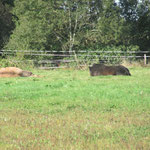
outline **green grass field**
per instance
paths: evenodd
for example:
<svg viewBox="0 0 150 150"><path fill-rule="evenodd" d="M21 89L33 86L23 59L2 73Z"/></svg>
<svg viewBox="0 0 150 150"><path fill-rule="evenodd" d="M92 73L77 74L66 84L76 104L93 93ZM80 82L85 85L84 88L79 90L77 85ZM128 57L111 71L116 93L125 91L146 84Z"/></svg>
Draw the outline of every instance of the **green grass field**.
<svg viewBox="0 0 150 150"><path fill-rule="evenodd" d="M89 72L88 71L74 70L52 70L46 71L42 70L33 70L34 73L40 75L45 76L40 78L0 78L0 150L102 150L149 150L150 148L150 68L134 67L130 69L132 76L106 76L90 77Z"/></svg>

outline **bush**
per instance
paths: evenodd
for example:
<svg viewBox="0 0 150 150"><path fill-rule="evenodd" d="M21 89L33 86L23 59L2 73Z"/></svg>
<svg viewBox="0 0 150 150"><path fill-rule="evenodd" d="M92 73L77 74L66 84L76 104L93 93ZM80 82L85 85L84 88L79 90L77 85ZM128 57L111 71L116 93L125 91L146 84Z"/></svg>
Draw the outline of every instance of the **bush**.
<svg viewBox="0 0 150 150"><path fill-rule="evenodd" d="M18 67L22 69L34 68L34 64L32 60L30 61L22 58L10 56L9 56L6 58L0 59L0 60L1 67Z"/></svg>
<svg viewBox="0 0 150 150"><path fill-rule="evenodd" d="M92 63L101 63L116 64L120 64L122 61L127 60L135 60L136 53L133 52L139 51L139 47L137 46L132 45L127 47L125 46L112 46L100 47L95 50L90 50L92 49L87 50L87 52L82 54L82 57L81 55L80 57L81 53L80 52L77 54L80 54L78 57L78 58L80 61L80 63L88 64L88 65Z"/></svg>

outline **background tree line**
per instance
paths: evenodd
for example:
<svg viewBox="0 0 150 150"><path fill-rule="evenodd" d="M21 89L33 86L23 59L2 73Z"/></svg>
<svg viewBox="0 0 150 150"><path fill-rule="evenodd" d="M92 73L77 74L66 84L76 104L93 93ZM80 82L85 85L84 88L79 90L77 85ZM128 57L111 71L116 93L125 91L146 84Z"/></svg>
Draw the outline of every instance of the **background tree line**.
<svg viewBox="0 0 150 150"><path fill-rule="evenodd" d="M117 1L113 0L0 0L0 49L19 50L45 50L66 51L70 52L73 50L77 51L82 50L94 51L97 50L123 50L121 51L133 50L150 51L150 4L149 0L121 0Z"/></svg>

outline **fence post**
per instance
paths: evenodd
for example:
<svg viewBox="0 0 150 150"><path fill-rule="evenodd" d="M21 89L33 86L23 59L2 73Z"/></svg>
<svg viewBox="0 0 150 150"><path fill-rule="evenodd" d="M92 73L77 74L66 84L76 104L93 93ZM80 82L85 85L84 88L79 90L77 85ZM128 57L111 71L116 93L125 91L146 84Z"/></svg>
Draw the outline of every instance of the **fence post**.
<svg viewBox="0 0 150 150"><path fill-rule="evenodd" d="M147 63L147 58L145 53L144 55L144 65L148 64Z"/></svg>
<svg viewBox="0 0 150 150"><path fill-rule="evenodd" d="M77 67L79 68L79 65L77 56L75 51L74 50L74 55L76 63L77 63Z"/></svg>

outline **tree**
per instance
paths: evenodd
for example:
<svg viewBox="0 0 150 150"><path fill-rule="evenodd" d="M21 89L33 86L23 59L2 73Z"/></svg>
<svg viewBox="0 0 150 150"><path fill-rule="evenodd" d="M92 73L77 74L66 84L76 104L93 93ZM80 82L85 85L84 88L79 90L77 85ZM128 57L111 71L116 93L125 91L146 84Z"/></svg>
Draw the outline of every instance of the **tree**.
<svg viewBox="0 0 150 150"><path fill-rule="evenodd" d="M53 0L45 1L39 0L38 2L35 0L21 0L23 1L16 0L15 3L15 7L13 10L13 14L17 16L17 20L15 17L15 21L16 27L12 35L6 48L9 49L32 50L41 50L52 49L58 51L62 50L71 51L74 46L74 45L78 45L78 41L75 37L82 31L81 28L83 28L87 22L86 17L86 11L89 9L85 8L86 4L84 0L80 1L72 1L74 2L67 1L61 0L63 1L51 1Z"/></svg>
<svg viewBox="0 0 150 150"><path fill-rule="evenodd" d="M88 0L78 0L72 1L66 0L65 3L65 10L67 18L66 17L67 23L67 28L64 30L68 33L66 37L66 43L64 43L66 49L71 52L73 50L79 51L77 50L82 49L83 49L87 48L89 43L86 42L90 40L89 33L94 29L96 24L99 17L99 14L101 11L102 4L100 0L92 0L94 1Z"/></svg>
<svg viewBox="0 0 150 150"><path fill-rule="evenodd" d="M104 46L107 45L115 45L126 44L128 43L127 38L128 34L127 30L130 29L126 26L125 21L121 16L120 13L120 8L119 8L114 0L109 0L107 1L103 1L103 6L102 10L103 10L99 17L98 22L96 26L96 31L94 35L97 38L95 38L99 44ZM126 29L126 33L125 31Z"/></svg>
<svg viewBox="0 0 150 150"><path fill-rule="evenodd" d="M4 0L0 1L0 49L4 48L3 47L7 42L11 33L14 28L14 24L12 20L12 14L10 12L12 8L13 4L13 0L11 1Z"/></svg>
<svg viewBox="0 0 150 150"><path fill-rule="evenodd" d="M119 7L120 5L121 10L121 14L122 16L125 20L127 25L130 26L129 30L126 30L129 32L130 38L130 44L137 45L139 46L141 50L148 50L150 46L150 26L149 27L150 21L150 8L149 6L150 2L146 0L140 0L142 1L136 0L129 0L131 1L125 0L120 0Z"/></svg>
<svg viewBox="0 0 150 150"><path fill-rule="evenodd" d="M12 34L8 44L6 47L7 49L11 49L16 50L14 49L25 50L44 50L47 43L47 37L52 31L54 25L51 20L52 17L53 19L53 15L51 15L51 13L53 10L50 1L48 2L40 0L25 0L19 1L21 0L15 0L15 6L13 10L13 14L18 17L14 19L16 20L15 21L16 27Z"/></svg>
<svg viewBox="0 0 150 150"><path fill-rule="evenodd" d="M15 50L15 49L22 50L54 50L58 52L62 50L67 52L78 51L81 49L95 49L107 46L118 46L123 45L127 46L134 45L139 45L143 49L147 49L150 45L149 39L150 33L149 24L150 22L149 1L147 0L140 1L136 0L121 0L117 2L114 0L37 0L15 0L14 2L13 15L13 19L15 23L15 28L10 38L8 43L4 48ZM5 30L10 32L7 34L3 34L3 40L0 39L0 43L7 40L4 40L5 35L9 35L11 30ZM10 0L5 0L6 5L6 1L11 7L12 5ZM145 41L143 46L141 41ZM0 25L1 28L5 25ZM9 37L10 36L6 36L8 40ZM3 7L5 5L2 3Z"/></svg>
<svg viewBox="0 0 150 150"><path fill-rule="evenodd" d="M149 51L148 50L150 51L150 3L149 1L141 1L141 2L138 8L138 15L139 17L136 24L136 32L137 30L136 39L135 37L136 41L133 42L137 44L140 46L141 50L145 51Z"/></svg>

